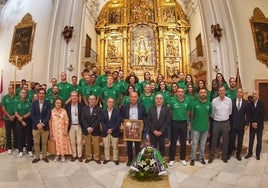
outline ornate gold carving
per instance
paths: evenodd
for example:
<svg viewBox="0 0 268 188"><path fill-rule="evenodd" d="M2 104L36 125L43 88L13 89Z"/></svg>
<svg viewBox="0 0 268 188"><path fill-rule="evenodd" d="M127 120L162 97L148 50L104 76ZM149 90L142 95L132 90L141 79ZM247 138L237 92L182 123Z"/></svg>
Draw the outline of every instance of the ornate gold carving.
<svg viewBox="0 0 268 188"><path fill-rule="evenodd" d="M157 74L162 73L167 79L167 81L171 81L170 76L178 72L178 70L188 72L188 62L186 53L187 49L187 45L188 31L190 27L187 21L186 16L181 7L176 0L113 0L107 2L101 11L95 27L98 33L98 60L100 69L107 65L112 69L119 68L124 71L125 77L130 71L134 71L138 77L142 78L145 71L149 71L152 78L156 78Z"/></svg>
<svg viewBox="0 0 268 188"><path fill-rule="evenodd" d="M10 55L9 61L20 69L32 59L32 51L34 36L35 32L36 24L32 19L32 17L30 13L28 13L22 18L21 22L16 25L14 29L13 37L11 46Z"/></svg>
<svg viewBox="0 0 268 188"><path fill-rule="evenodd" d="M256 54L256 58L263 63L268 67L268 18L266 18L262 11L258 8L255 8L253 14L253 15L250 20L251 27L253 36Z"/></svg>

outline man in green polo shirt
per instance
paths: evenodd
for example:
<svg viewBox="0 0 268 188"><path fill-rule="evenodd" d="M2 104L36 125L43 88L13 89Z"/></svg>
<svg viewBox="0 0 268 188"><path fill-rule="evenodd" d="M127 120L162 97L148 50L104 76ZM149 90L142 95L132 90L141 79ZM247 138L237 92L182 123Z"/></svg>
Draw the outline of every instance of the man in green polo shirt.
<svg viewBox="0 0 268 188"><path fill-rule="evenodd" d="M59 89L59 95L62 100L63 104L65 104L68 99L69 99L71 91L72 85L68 82L67 81L67 76L65 72L62 72L60 76L61 78L61 83L60 81L57 85Z"/></svg>
<svg viewBox="0 0 268 188"><path fill-rule="evenodd" d="M97 84L98 85L102 88L106 87L107 82L107 78L109 74L110 76L110 68L107 66L105 66L104 69L104 74L101 75L97 77L97 82L96 80Z"/></svg>
<svg viewBox="0 0 268 188"><path fill-rule="evenodd" d="M19 157L23 157L23 148L25 144L25 140L27 140L27 149L29 156L33 157L32 149L33 143L32 128L31 124L30 115L31 103L27 100L26 95L27 97L27 92L25 89L21 89L20 94L20 99L16 100L15 103L14 109L17 120L18 120L16 124L17 133L18 143Z"/></svg>
<svg viewBox="0 0 268 188"><path fill-rule="evenodd" d="M229 80L229 87L227 91L226 92L226 96L232 99L232 100L236 99L237 93L237 83L235 78L233 77L232 76Z"/></svg>
<svg viewBox="0 0 268 188"><path fill-rule="evenodd" d="M192 141L193 141L192 145L191 156L191 160L190 165L193 166L195 162L196 154L196 149L199 142L200 140L200 149L199 160L202 164L206 164L206 163L203 157L204 157L205 146L207 138L208 131L209 125L209 117L212 111L212 107L211 103L207 98L207 90L204 88L200 88L199 91L199 99L196 100L192 105L191 115L193 118L192 129Z"/></svg>
<svg viewBox="0 0 268 188"><path fill-rule="evenodd" d="M170 159L169 166L173 166L173 165L175 161L176 147L178 137L179 135L180 141L180 161L182 165L186 166L187 164L185 160L186 154L186 148L187 128L187 121L189 114L190 110L190 106L189 101L185 99L184 95L185 95L184 89L180 87L177 90L177 97L175 97L171 100L170 104L170 108L172 112L172 116L171 119L172 119L171 126L171 142L169 151L169 155Z"/></svg>
<svg viewBox="0 0 268 188"><path fill-rule="evenodd" d="M113 85L113 78L112 76L108 76L107 79L107 86L101 89L101 100L102 98L103 109L106 109L107 107L107 102L108 98L113 98L115 103L114 105L117 109L119 102L120 92L118 88L117 87Z"/></svg>
<svg viewBox="0 0 268 188"><path fill-rule="evenodd" d="M12 85L9 85L8 88L8 94L3 96L2 103L2 110L4 114L5 125L6 135L6 147L8 150L8 152L9 156L12 152L11 131L12 131L13 137L13 143L14 148L17 148L17 133L16 128L15 113L14 108L16 97L14 91L14 89Z"/></svg>

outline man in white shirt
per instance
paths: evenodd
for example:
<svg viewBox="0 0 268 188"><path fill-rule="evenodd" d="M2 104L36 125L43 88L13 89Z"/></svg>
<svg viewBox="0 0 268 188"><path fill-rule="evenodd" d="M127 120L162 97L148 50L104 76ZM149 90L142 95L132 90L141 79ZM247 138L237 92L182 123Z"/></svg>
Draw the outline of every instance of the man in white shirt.
<svg viewBox="0 0 268 188"><path fill-rule="evenodd" d="M209 160L208 163L212 163L213 162L216 149L218 140L221 135L222 137L223 146L222 149L222 159L224 163L228 163L228 159L227 155L228 153L229 135L229 131L230 127L229 118L232 112L232 102L230 98L225 96L226 92L224 86L220 86L218 89L218 97L214 98L212 101L212 115L214 120L212 130L212 143Z"/></svg>

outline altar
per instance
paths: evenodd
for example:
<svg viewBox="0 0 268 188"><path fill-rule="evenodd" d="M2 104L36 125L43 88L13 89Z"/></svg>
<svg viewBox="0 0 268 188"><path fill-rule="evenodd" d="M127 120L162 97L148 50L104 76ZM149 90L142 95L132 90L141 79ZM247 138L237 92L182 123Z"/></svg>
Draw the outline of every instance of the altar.
<svg viewBox="0 0 268 188"><path fill-rule="evenodd" d="M142 79L145 71L150 72L151 77L155 79L158 74L162 74L167 81L171 81L171 76L179 72L190 73L190 68L188 55L188 32L190 28L185 14L181 6L174 0L116 0L107 2L100 12L95 28L98 34L98 64L102 72L104 66L110 66L112 71L120 69L124 71L125 77L130 71L134 71L139 78Z"/></svg>

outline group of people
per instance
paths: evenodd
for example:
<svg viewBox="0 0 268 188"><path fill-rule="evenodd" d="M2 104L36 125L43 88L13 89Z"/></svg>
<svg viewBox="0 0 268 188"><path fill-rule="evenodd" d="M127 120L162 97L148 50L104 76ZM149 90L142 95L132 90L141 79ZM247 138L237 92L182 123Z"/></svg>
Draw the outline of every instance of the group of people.
<svg viewBox="0 0 268 188"><path fill-rule="evenodd" d="M65 161L65 155L71 155L71 161L78 160L83 163L82 140L84 134L85 148L85 164L93 160L99 164L101 163L100 152L100 140L102 136L103 140L105 158L102 164L106 164L111 161L110 150L110 144L113 149L113 160L115 164L119 165L118 146L119 139L122 135L123 119L140 120L144 123L141 141L127 141L128 166L132 165L134 158L133 145L135 149L135 156L140 152L142 141L150 141L151 145L159 150L162 155L166 156L165 147L166 140L170 140L169 155L169 165L173 166L176 154L177 141L180 140L180 161L182 165L187 165L186 159L186 146L187 140L192 142L190 165L194 165L197 159L196 151L199 144L200 148L198 161L205 165L204 155L206 143L209 136L211 148L208 163L212 163L217 149L222 148L222 161L227 163L233 153L234 146L236 145L236 157L240 162L244 131L250 129L250 137L247 158L251 157L253 153L253 146L255 135L257 135L256 160L260 160L264 115L264 104L259 100L257 91L253 91L252 101L246 101L243 97L243 89L237 87L236 79L231 77L228 84L221 73L217 73L216 77L212 82L212 87L211 91L207 88L204 80L199 80L195 86L192 75L181 73L172 76L172 82L169 86L160 73L154 82L149 72L144 72L144 81L140 81L133 71L125 78L122 70L110 72L110 68L105 66L103 75L98 75L98 68L92 66L91 70L85 69L82 73L82 78L78 81L77 76L73 76L71 83L67 82L66 72L61 73L59 84L56 78L51 79L52 88L47 89L45 84L42 85L32 82L30 91L25 83L15 91L11 84L8 88L8 94L2 98L2 107L4 114L8 154L12 153L11 131L13 134L13 146L19 150L19 157L23 157L23 148L27 147L28 154L33 157L32 148L34 148L35 157L32 162L36 163L41 159L40 154L42 150L42 158L45 162L49 162L46 156L48 139L56 141L56 153L54 161Z"/></svg>

